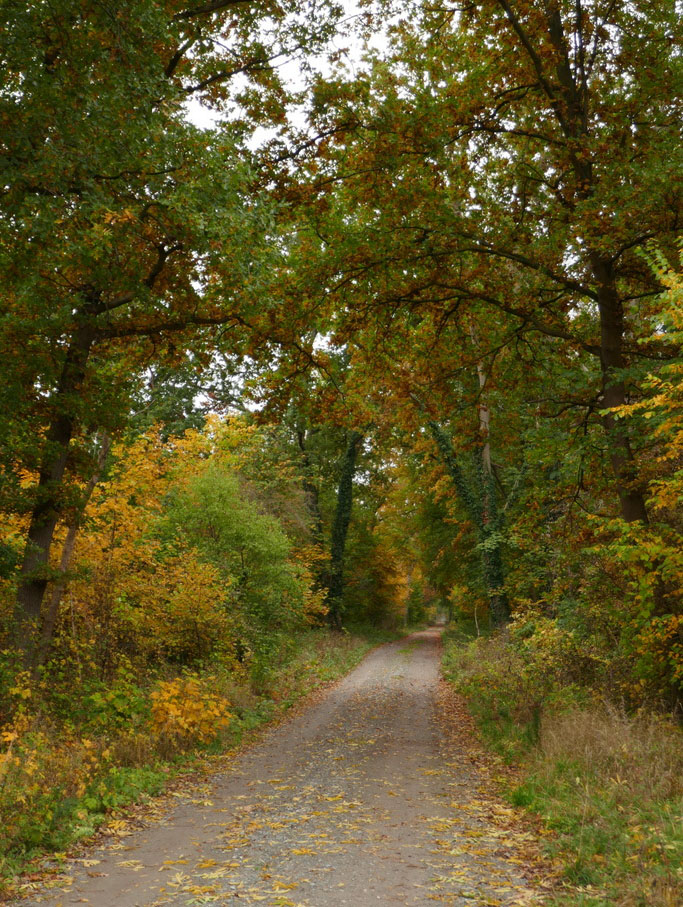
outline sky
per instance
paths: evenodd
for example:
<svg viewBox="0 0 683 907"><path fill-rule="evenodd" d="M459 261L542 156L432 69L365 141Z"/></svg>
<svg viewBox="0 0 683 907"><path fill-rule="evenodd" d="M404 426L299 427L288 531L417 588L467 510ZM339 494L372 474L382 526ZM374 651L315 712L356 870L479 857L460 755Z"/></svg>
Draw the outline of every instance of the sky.
<svg viewBox="0 0 683 907"><path fill-rule="evenodd" d="M344 50L343 59L352 72L360 64L364 48L358 37L354 37L351 30L355 21L363 13L357 0L343 0L344 13L336 36L329 44L326 53L317 55L309 59L314 68L323 74L332 72L327 55L337 50ZM211 128L220 121L221 115L202 106L196 98L191 98L187 104L189 119L196 125L202 128ZM304 88L304 76L298 59L290 58L279 67L281 73L294 91ZM381 50L387 45L385 29L379 29L371 42L373 48ZM272 130L260 129L254 135L253 144L257 146L272 135ZM239 77L235 78L235 86L239 90L240 84ZM292 114L296 125L296 110Z"/></svg>

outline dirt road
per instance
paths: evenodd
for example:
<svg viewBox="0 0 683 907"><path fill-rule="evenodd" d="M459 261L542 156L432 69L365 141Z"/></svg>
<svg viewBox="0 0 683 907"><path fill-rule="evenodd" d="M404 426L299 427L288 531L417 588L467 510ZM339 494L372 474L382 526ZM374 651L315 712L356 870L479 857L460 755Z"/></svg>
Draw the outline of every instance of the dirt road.
<svg viewBox="0 0 683 907"><path fill-rule="evenodd" d="M34 895L22 904L65 905L85 903L98 907L148 907L155 905L251 904L329 907L380 905L504 905L540 903L528 880L523 834L511 833L509 810L486 795L478 767L454 734L445 734L437 717L439 631L429 630L376 650L319 703L270 732L264 739L237 759L232 770L215 778L209 791L178 801L161 822L127 836L114 837L71 867L72 884Z"/></svg>

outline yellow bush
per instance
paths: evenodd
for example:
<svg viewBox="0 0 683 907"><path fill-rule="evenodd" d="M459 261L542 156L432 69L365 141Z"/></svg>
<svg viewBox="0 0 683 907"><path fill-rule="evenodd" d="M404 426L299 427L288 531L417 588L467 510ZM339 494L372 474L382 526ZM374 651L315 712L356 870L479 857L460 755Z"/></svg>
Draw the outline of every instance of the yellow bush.
<svg viewBox="0 0 683 907"><path fill-rule="evenodd" d="M214 739L220 730L228 725L231 717L228 701L222 696L210 690L206 683L193 676L186 676L171 681L161 682L156 690L151 694L152 702L152 730L157 735L184 742L196 741L208 742Z"/></svg>

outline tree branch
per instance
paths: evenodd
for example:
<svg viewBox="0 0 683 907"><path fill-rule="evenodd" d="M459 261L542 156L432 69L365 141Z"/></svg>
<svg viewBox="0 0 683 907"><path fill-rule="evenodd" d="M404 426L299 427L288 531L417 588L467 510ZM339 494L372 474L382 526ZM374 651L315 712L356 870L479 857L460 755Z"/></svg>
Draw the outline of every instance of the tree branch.
<svg viewBox="0 0 683 907"><path fill-rule="evenodd" d="M487 243L477 241L474 235L462 234L467 238L473 240L476 244L471 248L462 251L477 252L503 258L521 264L525 267L543 274L567 289L576 292L593 300L598 301L598 294L578 281L555 272L550 268L520 253L496 248Z"/></svg>
<svg viewBox="0 0 683 907"><path fill-rule="evenodd" d="M224 325L234 319L232 313L218 316L203 316L195 315L148 325L129 325L111 326L105 329L100 329L97 333L98 339L116 339L135 336L153 336L168 333L176 333L191 327L200 326L211 326Z"/></svg>
<svg viewBox="0 0 683 907"><path fill-rule="evenodd" d="M179 46L171 58L164 71L164 73L167 78L171 78L186 53L198 39L194 36L188 39L185 43Z"/></svg>
<svg viewBox="0 0 683 907"><path fill-rule="evenodd" d="M498 4L503 10L527 53L536 73L539 83L547 97L563 132L566 136L570 136L571 132L561 110L560 101L556 96L552 86L545 75L541 58L534 48L519 19L513 11L508 0L497 0Z"/></svg>
<svg viewBox="0 0 683 907"><path fill-rule="evenodd" d="M255 0L213 0L213 2L209 2L199 6L187 9L176 14L173 18L177 20L189 20L199 16L216 12L236 6L251 5Z"/></svg>

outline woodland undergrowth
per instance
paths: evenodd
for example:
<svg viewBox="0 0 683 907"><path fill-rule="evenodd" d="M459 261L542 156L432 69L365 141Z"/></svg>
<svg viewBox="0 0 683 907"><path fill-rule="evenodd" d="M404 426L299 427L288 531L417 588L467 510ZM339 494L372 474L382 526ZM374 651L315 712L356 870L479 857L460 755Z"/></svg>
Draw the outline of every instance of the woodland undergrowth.
<svg viewBox="0 0 683 907"><path fill-rule="evenodd" d="M487 744L516 768L514 782L506 792L512 803L536 813L553 833L547 838L549 854L562 865L566 884L548 902L557 905L619 905L623 907L673 907L683 901L681 809L683 802L683 743L679 724L668 708L649 703L637 707L614 695L614 678L607 669L589 685L576 682L577 647L569 644L571 634L552 625L530 632L530 619L518 619L503 633L472 638L474 627L454 624L447 633L443 669L465 698Z"/></svg>
<svg viewBox="0 0 683 907"><path fill-rule="evenodd" d="M211 767L211 757L227 757L254 730L275 719L309 693L349 671L373 645L392 636L366 627L352 633L332 634L323 627L300 632L280 650L266 684L256 687L247 672L221 670L219 664L156 679L122 670L108 687L94 682L84 685L80 695L81 707L68 706L68 678L62 678L62 688L47 690L45 685L15 685L5 691L16 707L13 730L3 732L3 751L0 755L0 890L12 891L12 880L18 872L39 869L61 859L76 842L93 834L99 826L113 819L120 810L148 795L160 793L170 780L202 766Z"/></svg>

